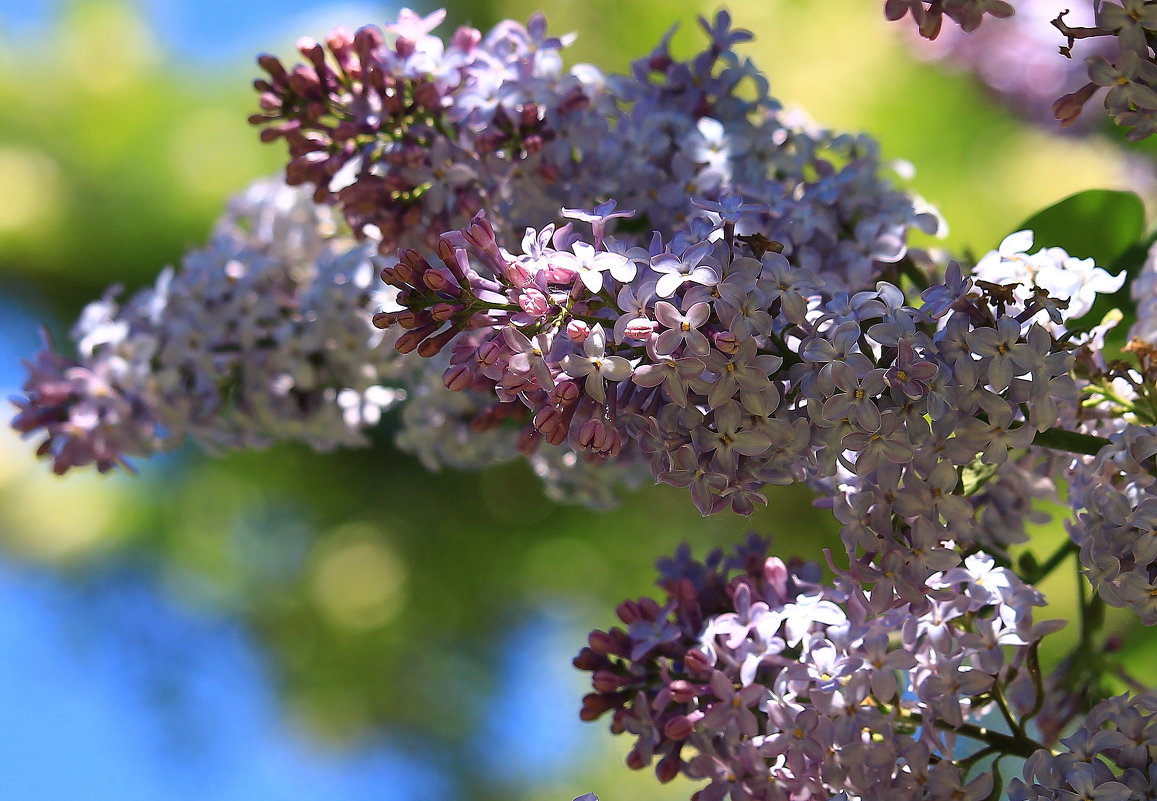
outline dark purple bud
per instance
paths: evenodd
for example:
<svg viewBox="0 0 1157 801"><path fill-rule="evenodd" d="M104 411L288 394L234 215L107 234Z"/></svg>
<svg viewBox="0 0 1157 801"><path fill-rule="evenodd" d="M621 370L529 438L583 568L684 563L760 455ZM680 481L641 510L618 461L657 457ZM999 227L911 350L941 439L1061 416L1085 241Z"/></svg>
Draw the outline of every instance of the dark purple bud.
<svg viewBox="0 0 1157 801"><path fill-rule="evenodd" d="M463 233L468 241L480 249L487 252L497 247L494 231L484 212L479 212L472 219Z"/></svg>
<svg viewBox="0 0 1157 801"><path fill-rule="evenodd" d="M584 646L572 661L573 666L580 670L589 671L593 671L602 667L609 663L605 656L601 656L589 647Z"/></svg>
<svg viewBox="0 0 1157 801"><path fill-rule="evenodd" d="M714 668L706 656L700 650L689 650L684 658L684 666L689 675L709 678Z"/></svg>
<svg viewBox="0 0 1157 801"><path fill-rule="evenodd" d="M260 94L258 102L260 107L267 111L279 111L283 106L282 99L272 92L267 91Z"/></svg>
<svg viewBox="0 0 1157 801"><path fill-rule="evenodd" d="M676 741L683 740L690 736L694 730L694 722L690 715L679 715L669 720L663 728L663 733L665 737Z"/></svg>
<svg viewBox="0 0 1157 801"><path fill-rule="evenodd" d="M592 650L596 653L605 656L617 652L614 638L608 632L596 629L592 631L588 637L588 642Z"/></svg>
<svg viewBox="0 0 1157 801"><path fill-rule="evenodd" d="M284 85L288 83L288 76L283 66L278 58L270 54L264 53L257 56L257 63L263 69L273 78L275 85Z"/></svg>
<svg viewBox="0 0 1157 801"><path fill-rule="evenodd" d="M564 439L566 426L564 417L561 411L557 408L553 406L545 406L536 413L533 419L533 424L536 429L545 436L550 437L556 433L560 427L564 429Z"/></svg>
<svg viewBox="0 0 1157 801"><path fill-rule="evenodd" d="M328 69L325 63L325 51L321 44L310 37L302 37L297 40L296 45L298 50L314 67L319 76L322 76Z"/></svg>
<svg viewBox="0 0 1157 801"><path fill-rule="evenodd" d="M383 39L381 31L374 26L364 26L355 31L353 43L356 50L364 63L371 60L373 52L383 44Z"/></svg>
<svg viewBox="0 0 1157 801"><path fill-rule="evenodd" d="M465 306L461 304L455 304L442 302L436 304L430 308L430 312L431 316L435 321L444 322L450 319L455 315L465 310Z"/></svg>
<svg viewBox="0 0 1157 801"><path fill-rule="evenodd" d="M642 611L638 603L629 600L625 600L616 607L616 614L625 624L630 625L643 619Z"/></svg>
<svg viewBox="0 0 1157 801"><path fill-rule="evenodd" d="M420 343L417 349L419 355L425 358L430 358L439 353L460 331L458 328L451 326L444 331L429 337ZM435 321L440 324L441 321Z"/></svg>
<svg viewBox="0 0 1157 801"><path fill-rule="evenodd" d="M321 97L320 81L316 72L311 68L303 64L297 64L289 75L289 86L298 96L314 99Z"/></svg>
<svg viewBox="0 0 1157 801"><path fill-rule="evenodd" d="M394 268L395 275L401 280L403 286L409 286L416 287L421 283L420 272L410 265L400 261Z"/></svg>
<svg viewBox="0 0 1157 801"><path fill-rule="evenodd" d="M461 290L451 277L438 270L431 269L422 274L422 280L426 287L435 292L439 292L449 294L456 297L461 294Z"/></svg>
<svg viewBox="0 0 1157 801"><path fill-rule="evenodd" d="M652 756L639 745L636 745L629 753L625 761L627 766L633 770L640 770L646 768L651 762Z"/></svg>
<svg viewBox="0 0 1157 801"><path fill-rule="evenodd" d="M602 421L592 418L583 422L579 429L576 445L582 449L599 451L607 444L607 436Z"/></svg>
<svg viewBox="0 0 1157 801"><path fill-rule="evenodd" d="M638 605L643 616L648 620L654 621L658 619L662 611L662 609L654 599L647 597L639 599Z"/></svg>
<svg viewBox="0 0 1157 801"><path fill-rule="evenodd" d="M462 51L468 53L474 49L482 40L482 34L479 30L461 25L455 32L451 40L451 47Z"/></svg>
<svg viewBox="0 0 1157 801"><path fill-rule="evenodd" d="M622 678L617 674L609 670L602 669L595 672L592 678L592 686L597 692L604 693L609 693L617 691L622 684Z"/></svg>
<svg viewBox="0 0 1157 801"><path fill-rule="evenodd" d="M450 366L444 373L443 378L444 385L448 390L455 391L462 391L468 388L473 382L475 377L473 371L465 364L459 364Z"/></svg>
<svg viewBox="0 0 1157 801"><path fill-rule="evenodd" d="M426 338L434 333L437 329L441 327L441 323L437 323L431 322L408 331L400 337L395 344L395 348L399 353L407 354L415 350Z"/></svg>
<svg viewBox="0 0 1157 801"><path fill-rule="evenodd" d="M683 761L677 753L673 752L663 757L657 764L655 770L656 776L659 782L664 784L668 783L678 776L683 768Z"/></svg>
<svg viewBox="0 0 1157 801"><path fill-rule="evenodd" d="M431 321L424 312L418 312L408 309L403 310L395 313L395 321L403 328L409 330L415 329L422 325L427 324Z"/></svg>
<svg viewBox="0 0 1157 801"><path fill-rule="evenodd" d="M374 326L380 329L386 329L397 323L397 314L390 312L378 312L373 315L372 321Z"/></svg>
<svg viewBox="0 0 1157 801"><path fill-rule="evenodd" d="M344 27L339 27L329 33L326 39L326 44L340 68L347 75L351 73L353 65L353 36Z"/></svg>
<svg viewBox="0 0 1157 801"><path fill-rule="evenodd" d="M482 344L478 348L478 353L477 357L480 364L488 367L494 365L504 353L505 349L495 338Z"/></svg>
<svg viewBox="0 0 1157 801"><path fill-rule="evenodd" d="M548 398L550 403L560 407L569 406L578 400L581 394L581 390L575 382L570 380L565 380L559 382L550 392Z"/></svg>
<svg viewBox="0 0 1157 801"><path fill-rule="evenodd" d="M580 717L583 721L590 722L596 720L608 711L617 705L615 697L599 694L592 693L585 696L582 701L582 708L580 712Z"/></svg>

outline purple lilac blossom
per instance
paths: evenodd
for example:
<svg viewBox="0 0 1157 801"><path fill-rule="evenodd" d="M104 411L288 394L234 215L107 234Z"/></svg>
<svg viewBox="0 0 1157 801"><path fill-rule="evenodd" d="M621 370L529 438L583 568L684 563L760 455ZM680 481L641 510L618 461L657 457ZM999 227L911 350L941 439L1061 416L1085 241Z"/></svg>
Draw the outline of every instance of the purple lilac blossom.
<svg viewBox="0 0 1157 801"><path fill-rule="evenodd" d="M1008 788L1009 801L1057 801L1080 798L1113 801L1150 798L1157 794L1157 696L1147 692L1133 695L1120 695L1100 702L1086 716L1077 730L1060 741L1066 748L1057 754L1042 748L1027 759L1022 770L1023 779L1014 778Z"/></svg>
<svg viewBox="0 0 1157 801"><path fill-rule="evenodd" d="M302 192L260 181L234 200L207 247L187 253L179 270L166 269L154 284L120 304L112 292L87 307L71 333L79 354L74 360L58 355L49 344L32 362L13 426L26 435L45 435L39 453L52 459L56 473L93 462L102 472L124 462L126 456L147 456L192 438L211 451L263 447L277 441L297 440L323 450L363 443L362 431L404 395L393 385L399 359L388 346L394 334L375 330L370 321L372 310L388 302L393 291L375 284L370 249L342 233L328 208L314 205Z"/></svg>
<svg viewBox="0 0 1157 801"><path fill-rule="evenodd" d="M1038 699L1024 666L1036 642L1060 622L1033 623L1032 608L1044 604L1040 594L982 552L970 556L961 566L929 576L922 590L928 597L917 607L893 595L884 607L874 610L856 578L838 570L835 586L819 584L817 567L766 556L766 543L754 537L728 557L716 550L703 563L692 560L685 546L671 559L659 562L665 601L646 598L621 603L616 612L625 626L593 631L574 664L592 675L593 692L584 698L581 717L592 721L612 711L611 731L636 737L626 763L635 770L653 766L662 782L681 774L707 783L692 798L776 799L810 797L940 799L985 797L994 785L991 773L949 764L984 746L988 729L972 724L992 707L995 692L1009 690L1010 714L1027 714ZM1023 735L1008 736L1023 757L1039 745Z"/></svg>

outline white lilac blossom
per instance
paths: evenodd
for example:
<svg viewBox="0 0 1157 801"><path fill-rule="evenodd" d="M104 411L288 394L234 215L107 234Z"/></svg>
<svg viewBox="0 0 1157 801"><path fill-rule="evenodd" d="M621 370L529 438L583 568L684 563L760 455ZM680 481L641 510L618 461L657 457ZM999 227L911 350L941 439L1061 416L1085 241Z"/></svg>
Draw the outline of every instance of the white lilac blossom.
<svg viewBox="0 0 1157 801"><path fill-rule="evenodd" d="M262 447L278 441L301 441L321 450L362 443L364 429L377 423L380 414L403 396L393 384L400 360L389 346L393 334L376 330L369 321L374 309L389 301L392 291L376 283L370 248L343 234L328 208L315 205L303 193L272 182L260 182L238 197L218 224L208 246L188 253L179 269L166 269L154 284L119 304L114 291L87 307L71 333L79 354L75 359L60 356L49 345L33 361L13 426L26 435L44 434L39 453L52 459L55 472L91 463L104 472L132 457L172 448L188 437L213 451Z"/></svg>
<svg viewBox="0 0 1157 801"><path fill-rule="evenodd" d="M931 574L922 588L926 596L917 606L892 597L888 605L876 610L853 577L840 573L834 586L818 583L818 568L766 556L766 543L753 537L729 557L714 551L703 563L692 560L685 546L672 559L660 560L660 585L667 597L623 602L616 610L623 626L592 632L574 665L592 673L593 692L583 699L582 718L590 721L612 711L611 731L630 734L636 740L626 762L633 770L653 766L662 782L681 774L705 783L695 799L743 798L753 800L812 797L935 799L984 798L993 787L993 777L966 757L989 746L1027 758L1039 747L1016 723L1016 717L1030 714L1040 698L1027 662L1041 637L1059 627L1059 622L1035 623L1032 609L1044 603L1039 593L982 552L970 556L962 566ZM1006 734L975 722L1000 705L1013 731Z"/></svg>

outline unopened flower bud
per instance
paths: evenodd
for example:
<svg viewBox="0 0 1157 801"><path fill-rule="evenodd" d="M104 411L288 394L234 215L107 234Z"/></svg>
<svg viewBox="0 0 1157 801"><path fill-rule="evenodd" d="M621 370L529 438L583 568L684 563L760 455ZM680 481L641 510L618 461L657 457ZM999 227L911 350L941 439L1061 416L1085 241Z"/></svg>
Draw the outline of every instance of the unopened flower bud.
<svg viewBox="0 0 1157 801"><path fill-rule="evenodd" d="M444 372L443 377L443 384L448 390L455 391L462 391L468 388L473 382L475 377L473 371L465 364L453 365Z"/></svg>
<svg viewBox="0 0 1157 801"><path fill-rule="evenodd" d="M565 420L561 411L557 408L553 406L545 406L536 413L533 419L533 424L538 431L545 435L550 436L553 434L561 427L565 428Z"/></svg>
<svg viewBox="0 0 1157 801"><path fill-rule="evenodd" d="M616 701L615 697L601 694L592 693L585 696L582 700L582 708L580 712L580 718L584 721L590 722L596 720L608 711L616 706Z"/></svg>
<svg viewBox="0 0 1157 801"><path fill-rule="evenodd" d="M576 343L581 344L587 339L590 333L590 328L588 324L583 321L572 319L567 325L566 330L567 336Z"/></svg>
<svg viewBox="0 0 1157 801"><path fill-rule="evenodd" d="M397 323L398 313L388 312L378 312L373 315L372 322L375 327L381 329L385 329L390 327Z"/></svg>
<svg viewBox="0 0 1157 801"><path fill-rule="evenodd" d="M581 390L575 382L571 380L559 381L549 394L549 402L557 406L562 407L568 406L578 400L581 394Z"/></svg>
<svg viewBox="0 0 1157 801"><path fill-rule="evenodd" d="M624 334L628 338L641 341L645 341L649 339L655 330L656 325L653 321L640 317L628 323L624 330Z"/></svg>
<svg viewBox="0 0 1157 801"><path fill-rule="evenodd" d="M663 728L663 733L665 737L677 741L686 739L693 733L696 720L692 715L680 715L669 720ZM698 717L703 717L701 712Z"/></svg>
<svg viewBox="0 0 1157 801"><path fill-rule="evenodd" d="M462 304L443 303L436 304L429 309L432 319L439 322L443 322L448 320L456 314L466 309Z"/></svg>
<svg viewBox="0 0 1157 801"><path fill-rule="evenodd" d="M622 681L621 677L617 674L609 670L596 670L592 677L592 686L597 692L604 693L608 693L616 691L620 688Z"/></svg>
<svg viewBox="0 0 1157 801"><path fill-rule="evenodd" d="M640 770L648 766L651 760L652 756L637 744L629 753L625 761L627 766L633 770Z"/></svg>
<svg viewBox="0 0 1157 801"><path fill-rule="evenodd" d="M616 614L625 624L630 625L643 619L642 611L638 603L629 600L625 600L616 607Z"/></svg>
<svg viewBox="0 0 1157 801"><path fill-rule="evenodd" d="M535 288L526 288L518 297L518 304L523 311L536 317L541 317L545 315L549 309L549 302L545 294Z"/></svg>
<svg viewBox="0 0 1157 801"><path fill-rule="evenodd" d="M668 691L670 692L672 700L678 703L689 703L694 700L696 693L694 685L683 679L679 679L673 681L668 684Z"/></svg>
<svg viewBox="0 0 1157 801"><path fill-rule="evenodd" d="M460 331L456 328L452 326L441 332L422 341L417 349L419 355L425 358L431 358L442 350Z"/></svg>
<svg viewBox="0 0 1157 801"><path fill-rule="evenodd" d="M657 764L655 769L656 777L660 783L668 783L678 776L682 770L684 765L683 761L677 752L672 752L663 757Z"/></svg>
<svg viewBox="0 0 1157 801"><path fill-rule="evenodd" d="M489 340L478 347L477 358L479 363L488 367L494 365L501 358L504 353L504 349L500 343L496 340Z"/></svg>
<svg viewBox="0 0 1157 801"><path fill-rule="evenodd" d="M716 348L722 353L730 355L738 352L741 344L735 334L729 331L720 331L712 334L712 341Z"/></svg>
<svg viewBox="0 0 1157 801"><path fill-rule="evenodd" d="M415 350L426 338L434 333L437 329L441 327L441 323L437 323L431 322L408 331L400 337L398 339L395 344L395 348L399 353L407 354Z"/></svg>
<svg viewBox="0 0 1157 801"><path fill-rule="evenodd" d="M714 668L713 665L703 652L697 649L693 649L688 652L684 658L684 668L693 676L701 676L705 678L709 678Z"/></svg>

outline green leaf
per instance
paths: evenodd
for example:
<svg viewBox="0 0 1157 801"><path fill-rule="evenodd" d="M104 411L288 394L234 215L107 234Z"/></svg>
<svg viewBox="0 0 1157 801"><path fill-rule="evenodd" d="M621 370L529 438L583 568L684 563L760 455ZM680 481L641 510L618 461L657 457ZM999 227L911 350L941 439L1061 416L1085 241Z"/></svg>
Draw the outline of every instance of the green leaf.
<svg viewBox="0 0 1157 801"><path fill-rule="evenodd" d="M1145 232L1145 212L1143 202L1132 192L1106 190L1089 190L1075 194L1039 211L1013 230L1018 231L1028 229L1034 230L1034 248L1061 247L1071 255L1080 258L1093 258L1099 266L1108 267L1127 251L1141 240Z"/></svg>

